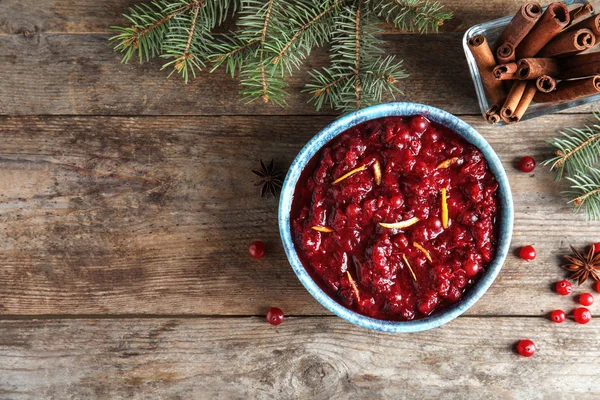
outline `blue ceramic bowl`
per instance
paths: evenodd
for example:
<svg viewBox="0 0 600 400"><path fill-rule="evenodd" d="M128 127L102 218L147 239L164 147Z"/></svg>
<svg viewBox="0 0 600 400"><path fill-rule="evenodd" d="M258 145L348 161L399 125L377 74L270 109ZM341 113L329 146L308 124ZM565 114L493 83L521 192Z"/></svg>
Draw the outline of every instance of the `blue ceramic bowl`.
<svg viewBox="0 0 600 400"><path fill-rule="evenodd" d="M509 183L504 169L497 155L484 138L470 126L458 118L444 111L430 106L413 103L387 103L360 110L344 116L329 124L307 143L294 160L287 174L281 193L278 218L280 232L286 254L291 265L298 278L312 296L326 308L338 316L361 327L388 332L416 332L435 328L455 318L467 310L483 295L493 282L502 267L508 252L513 230L513 205ZM492 172L499 183L499 218L498 243L495 259L489 264L485 273L465 294L459 302L431 316L422 319L410 321L390 321L375 319L359 314L343 306L324 292L308 273L299 258L293 243L290 220L290 212L297 182L305 166L322 147L339 134L356 125L368 120L390 116L408 116L422 113L429 119L449 128L477 147L484 155Z"/></svg>

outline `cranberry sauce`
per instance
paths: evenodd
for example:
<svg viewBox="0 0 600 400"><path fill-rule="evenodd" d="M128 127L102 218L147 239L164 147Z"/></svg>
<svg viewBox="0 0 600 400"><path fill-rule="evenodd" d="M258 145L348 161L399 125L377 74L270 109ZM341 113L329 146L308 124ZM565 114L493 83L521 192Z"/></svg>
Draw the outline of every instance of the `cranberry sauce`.
<svg viewBox="0 0 600 400"><path fill-rule="evenodd" d="M420 116L382 118L363 123L345 131L325 146L309 163L296 186L291 218L295 245L303 264L322 288L343 305L363 315L386 320L411 320L426 317L461 299L465 291L484 271L487 264L493 259L496 245L497 183L480 151L455 133Z"/></svg>

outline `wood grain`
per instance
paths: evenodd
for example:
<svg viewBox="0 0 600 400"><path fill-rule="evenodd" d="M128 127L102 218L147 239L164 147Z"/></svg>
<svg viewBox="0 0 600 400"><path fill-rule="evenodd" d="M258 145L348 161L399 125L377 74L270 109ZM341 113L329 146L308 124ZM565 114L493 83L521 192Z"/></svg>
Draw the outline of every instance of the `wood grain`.
<svg viewBox="0 0 600 400"><path fill-rule="evenodd" d="M38 0L34 1L4 0L0 2L0 34L26 34L39 32L90 33L109 33L112 25L124 25L128 21L121 15L127 12L129 7L144 2L139 0Z"/></svg>
<svg viewBox="0 0 600 400"><path fill-rule="evenodd" d="M592 105L506 127L489 126L481 120L461 44L462 33L472 25L513 13L522 0L441 0L456 16L434 36L400 34L384 26L386 52L402 57L412 78L402 81L403 100L427 103L460 115L482 133L499 154L511 181L516 211L513 250L493 287L467 314L434 331L408 335L392 335L366 331L329 315L301 286L287 263L277 231L277 199L259 199L250 169L261 159L274 158L279 167L287 166L307 140L335 117L335 112L316 113L301 90L307 79L307 69L327 63L327 49L320 49L290 81L289 108L240 103L237 81L220 72L210 75L204 71L189 86L159 70L162 62L123 65L108 43L111 25L125 24L122 13L139 0L0 0L0 398L10 400L36 399L255 399L549 399L600 398L598 324L550 323L546 314L559 307L569 312L575 307L574 297L562 298L552 292L552 284L564 276L558 266L570 243L580 247L600 240L600 227L572 214L550 172L539 166L533 174L522 174L514 165L526 153L541 161L549 151L545 142L561 128L583 124ZM535 340L539 351L531 360L514 355L514 344L523 337ZM272 327L261 317L269 306L283 307L288 317L280 327ZM247 256L247 245L258 238L267 242L268 255L258 262ZM538 260L527 264L516 257L519 246L531 243L538 249ZM575 293L591 290L588 283Z"/></svg>
<svg viewBox="0 0 600 400"><path fill-rule="evenodd" d="M3 93L0 97L0 115L286 115L317 115L313 104L306 104L312 95L301 92L309 80L308 69L328 64L328 55L324 48L315 51L305 66L290 78L286 108L265 104L259 101L247 104L240 99L238 81L219 70L211 74L205 70L187 85L178 77L167 78L169 71L160 70L163 60L157 59L141 65L137 63L120 64L121 55L114 52L108 42L108 35L97 34L89 35L49 34L32 33L25 35L0 36L0 78ZM459 34L430 35L426 41L419 35L389 35L384 43L385 51L404 60L404 68L411 75L399 84L404 93L396 98L400 101L409 101L429 104L456 114L480 114L475 92L468 70ZM589 105L568 110L570 112L589 112L595 106ZM321 114L338 114L329 109L324 109ZM444 60L443 69L439 64L439 60Z"/></svg>
<svg viewBox="0 0 600 400"><path fill-rule="evenodd" d="M0 36L0 80L4 88L0 100L0 114L17 115L61 114L66 115L200 115L315 114L314 106L307 103L311 95L301 92L308 79L307 68L328 64L328 56L324 48L315 52L306 66L289 80L289 107L283 108L258 102L247 104L241 101L238 81L220 71L210 74L206 71L200 73L197 79L187 85L178 77L167 78L169 71L159 71L165 60L155 60L142 65L132 63L125 65L120 63L121 55L113 52L107 40L109 36L100 34L89 35L47 34L35 34ZM456 113L477 113L478 107L460 43L461 34L433 36L427 41L416 35L393 35L385 42L386 50L405 59L405 68L412 74L410 79L402 80L401 85L406 95L401 99L429 103ZM438 57L449 61L443 70L438 67Z"/></svg>
<svg viewBox="0 0 600 400"><path fill-rule="evenodd" d="M0 395L5 400L98 398L107 399L273 399L495 399L544 399L558 397L566 400L599 398L598 370L600 366L599 327L594 321L584 327L569 321L559 326L543 318L460 318L441 328L418 334L385 334L366 331L336 318L322 318L288 318L276 329L260 318L210 319L164 319L5 321L0 322ZM514 346L521 338L531 338L537 344L538 352L530 359L515 355Z"/></svg>
<svg viewBox="0 0 600 400"><path fill-rule="evenodd" d="M307 63L289 81L289 107L285 108L256 102L249 105L240 100L238 82L221 71L211 74L206 71L200 72L198 78L186 86L176 75L167 80L169 71L159 69L166 60L156 59L142 65L135 62L125 65L120 63L121 55L113 52L106 33L110 25L124 23L119 14L134 2L113 0L76 2L65 0L34 2L0 1L0 25L5 33L0 35L0 81L3 85L0 101L0 115L283 115L317 115L313 105L307 104L310 94L300 93L309 79L307 70L329 63L326 49L316 50ZM489 3L483 1L466 3L459 0L453 0L446 5L456 11L456 18L448 24L456 26L447 33L426 35L387 34L383 50L404 60L404 66L410 76L399 84L405 94L400 100L426 103L459 114L478 114L479 110L462 47L462 32L473 23L492 19L507 13L506 9L518 8L516 0ZM568 112L589 112L594 106L581 106ZM338 114L330 110L323 110L322 114Z"/></svg>
<svg viewBox="0 0 600 400"><path fill-rule="evenodd" d="M0 117L0 237L0 314L8 315L73 314L119 314L258 315L275 303L296 316L328 313L301 287L288 264L280 243L276 219L277 199L259 199L250 169L256 166L258 158L272 159L285 168L308 139L331 121L332 117L278 117ZM585 123L586 116L553 115L507 127L490 127L477 116L464 119L480 131L497 151L509 174L516 206L514 249L531 242L538 250L538 260L527 264L511 254L499 277L486 296L468 312L472 315L535 315L552 310L562 301L549 288L563 275L558 256L567 250L570 243L581 247L598 239L600 227L572 214L547 168L538 167L534 174L523 174L513 166L520 156L528 153L540 161L548 151L545 142L560 128ZM255 239L266 240L269 256L258 262L247 256L247 245Z"/></svg>
<svg viewBox="0 0 600 400"><path fill-rule="evenodd" d="M66 33L84 34L89 33L110 33L110 26L119 25L126 25L127 21L121 14L126 13L128 7L145 2L141 0L38 0L34 2L15 0L3 0L0 4L0 34L19 34L27 32ZM483 0L476 0L468 2L461 0L440 0L441 4L454 13L454 17L439 28L441 33L461 32L476 24L503 17L516 12L523 2L519 0L502 0L491 2ZM543 0L540 4L547 5L553 1ZM392 28L386 26L386 33L393 32Z"/></svg>

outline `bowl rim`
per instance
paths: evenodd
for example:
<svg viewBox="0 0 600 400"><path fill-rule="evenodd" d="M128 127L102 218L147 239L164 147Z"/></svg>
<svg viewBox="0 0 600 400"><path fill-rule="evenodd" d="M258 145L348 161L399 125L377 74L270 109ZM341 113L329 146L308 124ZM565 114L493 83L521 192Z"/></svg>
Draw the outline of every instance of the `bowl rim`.
<svg viewBox="0 0 600 400"><path fill-rule="evenodd" d="M323 306L334 314L358 326L379 331L404 333L417 332L434 328L450 321L466 311L484 294L494 281L503 265L509 250L512 235L514 214L513 203L509 182L504 168L496 153L485 139L471 126L457 117L438 108L418 103L402 102L391 102L368 107L342 116L329 124L316 134L300 151L290 166L283 184L279 203L278 218L280 234L288 261L300 281L309 293ZM429 119L449 128L477 147L482 153L499 184L498 194L499 206L498 241L496 256L489 265L485 273L465 294L461 300L440 312L422 319L409 321L392 321L376 319L359 314L343 306L321 289L312 278L300 260L296 252L291 232L290 213L296 185L306 163L331 140L346 130L365 121L390 116L409 116L418 114L424 115Z"/></svg>

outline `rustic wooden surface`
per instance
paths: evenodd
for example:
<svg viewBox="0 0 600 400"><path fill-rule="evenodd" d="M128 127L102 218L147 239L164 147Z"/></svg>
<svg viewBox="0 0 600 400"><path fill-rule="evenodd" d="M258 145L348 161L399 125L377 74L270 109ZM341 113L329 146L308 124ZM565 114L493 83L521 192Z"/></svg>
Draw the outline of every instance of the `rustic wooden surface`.
<svg viewBox="0 0 600 400"><path fill-rule="evenodd" d="M302 70L291 80L290 108L239 103L236 82L222 73L204 74L187 86L159 71L160 62L123 65L108 44L109 26L123 23L121 13L138 0L0 0L0 399L163 398L438 398L501 399L600 398L600 334L596 320L585 326L549 323L546 313L558 307L570 312L576 305L572 297L560 298L549 288L563 275L557 264L570 243L581 247L600 239L600 226L571 213L546 167L524 175L513 166L526 153L541 161L549 152L544 142L562 128L586 122L595 106L584 107L506 127L490 127L481 120L460 41L468 26L505 15L518 7L521 1L443 0L457 15L439 34L425 36L385 32L386 48L403 58L411 79L403 81L404 100L428 103L457 114L483 134L498 153L508 173L516 207L513 249L532 242L538 251L538 260L524 264L512 251L499 277L485 296L462 317L431 332L408 335L379 334L355 327L329 314L301 287L288 264L279 241L276 217L277 199L259 199L250 170L260 158L273 158L284 168L309 138L337 116L329 111L316 113L299 91L307 74ZM538 342L539 352L530 360L514 355L514 343L526 336ZM280 306L290 317L276 329L261 318L268 306ZM267 242L268 256L258 262L247 257L247 243L258 238ZM313 66L326 60L326 50L319 50L309 62Z"/></svg>

